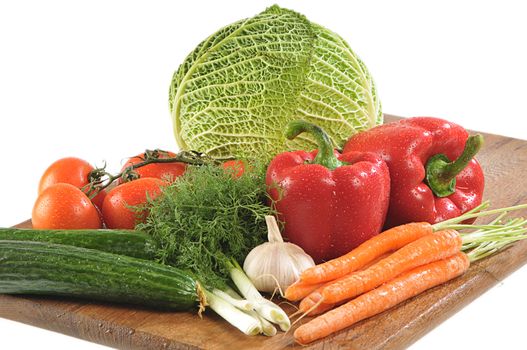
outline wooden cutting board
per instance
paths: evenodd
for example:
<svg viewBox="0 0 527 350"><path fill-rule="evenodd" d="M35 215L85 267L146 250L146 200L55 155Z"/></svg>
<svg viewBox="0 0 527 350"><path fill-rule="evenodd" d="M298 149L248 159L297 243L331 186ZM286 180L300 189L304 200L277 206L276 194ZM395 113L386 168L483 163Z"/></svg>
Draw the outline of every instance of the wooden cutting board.
<svg viewBox="0 0 527 350"><path fill-rule="evenodd" d="M50 298L0 295L0 317L17 321L120 349L283 349L292 348L315 349L330 349L351 348L357 350L402 349L408 346L527 262L527 240L519 243L502 252L474 264L466 274L444 285L432 289L388 311L357 324L328 338L304 347L295 344L291 332L270 338L262 336L245 336L211 312L206 312L202 319L192 312L163 312L132 306ZM486 187L485 198L492 200L492 207L503 207L527 202L527 189L519 179L524 179L527 172L527 142L495 135L485 134L485 145L478 156L486 174ZM284 305L287 312L292 313L294 308ZM18 227L30 227L30 222L25 222ZM396 120L391 116L387 116L387 121ZM526 210L515 215L527 215Z"/></svg>

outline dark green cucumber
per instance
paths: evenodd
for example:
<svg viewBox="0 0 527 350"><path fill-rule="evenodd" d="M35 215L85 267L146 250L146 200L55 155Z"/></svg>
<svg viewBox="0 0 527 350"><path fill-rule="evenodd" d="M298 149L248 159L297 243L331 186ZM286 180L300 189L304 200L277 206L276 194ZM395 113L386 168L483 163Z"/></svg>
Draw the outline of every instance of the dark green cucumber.
<svg viewBox="0 0 527 350"><path fill-rule="evenodd" d="M0 294L24 294L77 297L85 299L136 304L178 310L190 309L201 303L202 292L196 280L188 273L179 269L151 261L89 249L43 242L15 241L0 241Z"/></svg>
<svg viewBox="0 0 527 350"><path fill-rule="evenodd" d="M118 254L151 260L156 259L156 244L154 239L149 235L141 232L130 230L44 230L11 228L0 228L0 240L34 241L45 242L88 248Z"/></svg>

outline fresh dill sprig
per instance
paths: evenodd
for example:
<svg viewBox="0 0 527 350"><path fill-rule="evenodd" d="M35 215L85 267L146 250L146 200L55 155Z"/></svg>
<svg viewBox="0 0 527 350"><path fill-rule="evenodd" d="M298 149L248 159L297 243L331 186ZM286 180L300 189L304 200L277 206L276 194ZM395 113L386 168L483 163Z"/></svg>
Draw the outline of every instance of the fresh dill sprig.
<svg viewBox="0 0 527 350"><path fill-rule="evenodd" d="M241 264L252 248L264 242L267 233L265 216L275 214L267 203L268 199L265 186L265 166L258 164L246 164L244 174L237 178L233 173L214 165L208 165L197 167L189 167L185 174L172 184L162 189L164 194L149 202L149 215L145 223L139 225L137 229L150 234L157 240L160 248L158 257L161 262L190 270L206 287L224 289L229 281L229 262L232 257Z"/></svg>

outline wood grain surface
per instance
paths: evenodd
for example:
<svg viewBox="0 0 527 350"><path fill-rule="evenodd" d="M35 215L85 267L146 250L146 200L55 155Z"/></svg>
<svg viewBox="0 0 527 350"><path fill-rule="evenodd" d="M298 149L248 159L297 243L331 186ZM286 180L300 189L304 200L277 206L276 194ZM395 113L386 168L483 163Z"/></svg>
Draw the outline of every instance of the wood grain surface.
<svg viewBox="0 0 527 350"><path fill-rule="evenodd" d="M474 264L466 274L448 283L430 290L394 308L325 339L304 347L295 344L291 332L270 338L262 336L245 336L211 312L206 312L202 318L191 312L163 312L132 306L53 298L0 295L0 317L17 321L120 349L282 349L286 348L375 350L380 349L404 349L490 288L527 262L527 240L518 243L502 252ZM483 166L486 177L485 199L490 199L494 208L513 205L527 202L527 190L518 179L523 178L527 172L527 142L495 135L485 134L485 145L477 158ZM287 312L292 313L294 308L284 305ZM18 226L29 227L30 221ZM393 116L387 116L387 121L395 120ZM526 210L516 215L527 215Z"/></svg>

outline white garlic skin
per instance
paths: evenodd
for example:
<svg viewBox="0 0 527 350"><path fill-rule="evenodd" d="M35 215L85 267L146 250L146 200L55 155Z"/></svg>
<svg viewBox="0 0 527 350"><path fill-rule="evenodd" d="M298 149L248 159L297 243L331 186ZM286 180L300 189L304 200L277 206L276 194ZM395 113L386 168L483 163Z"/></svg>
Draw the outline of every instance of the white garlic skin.
<svg viewBox="0 0 527 350"><path fill-rule="evenodd" d="M254 248L246 257L243 268L245 272L259 291L272 293L276 291L279 286L283 293L292 284L299 279L301 273L306 269L315 265L313 259L301 248L293 243L281 242L266 242Z"/></svg>

